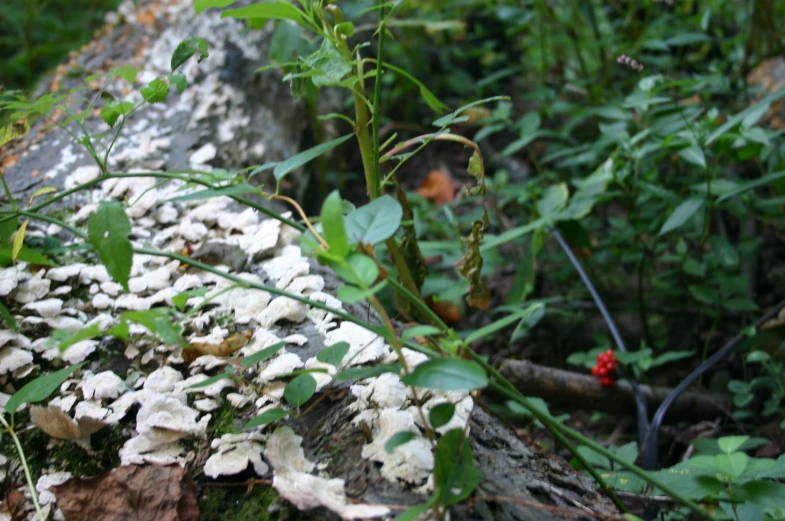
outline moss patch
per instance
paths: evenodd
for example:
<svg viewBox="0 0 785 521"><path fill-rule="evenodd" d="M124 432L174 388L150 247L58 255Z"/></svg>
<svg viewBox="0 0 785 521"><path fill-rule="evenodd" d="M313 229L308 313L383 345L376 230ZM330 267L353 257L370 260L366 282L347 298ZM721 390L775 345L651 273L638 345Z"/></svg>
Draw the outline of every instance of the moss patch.
<svg viewBox="0 0 785 521"><path fill-rule="evenodd" d="M249 489L245 487L203 487L199 499L199 503L201 514L201 521L271 521L275 520L288 521L313 520L313 516L307 516L300 512L285 501L280 499L276 491L270 486L257 485Z"/></svg>

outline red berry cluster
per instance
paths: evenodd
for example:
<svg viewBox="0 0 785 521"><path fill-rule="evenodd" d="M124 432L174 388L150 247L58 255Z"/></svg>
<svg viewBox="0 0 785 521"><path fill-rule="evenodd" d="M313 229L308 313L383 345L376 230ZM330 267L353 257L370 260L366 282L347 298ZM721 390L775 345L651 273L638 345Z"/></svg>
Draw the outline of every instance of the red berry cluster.
<svg viewBox="0 0 785 521"><path fill-rule="evenodd" d="M614 373L616 362L613 351L609 349L608 351L598 354L596 364L592 369L592 374L599 377L600 384L604 387L613 387L615 384Z"/></svg>

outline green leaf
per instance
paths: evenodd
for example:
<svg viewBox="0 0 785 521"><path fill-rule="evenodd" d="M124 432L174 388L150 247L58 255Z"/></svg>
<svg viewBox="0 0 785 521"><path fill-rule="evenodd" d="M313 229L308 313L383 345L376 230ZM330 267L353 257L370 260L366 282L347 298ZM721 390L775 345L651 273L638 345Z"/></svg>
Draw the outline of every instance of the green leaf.
<svg viewBox="0 0 785 521"><path fill-rule="evenodd" d="M0 223L0 248L4 248L10 244L10 240L17 228L18 224L18 217L14 216L8 220Z"/></svg>
<svg viewBox="0 0 785 521"><path fill-rule="evenodd" d="M140 93L147 102L152 104L155 103L165 102L167 98L169 89L169 85L161 80L161 79L157 78L149 82L148 87L141 88Z"/></svg>
<svg viewBox="0 0 785 521"><path fill-rule="evenodd" d="M96 322L79 329L64 329L52 331L50 335L49 343L56 345L61 352L65 350L72 345L78 342L100 336L102 332L99 324Z"/></svg>
<svg viewBox="0 0 785 521"><path fill-rule="evenodd" d="M691 144L690 146L683 148L678 151L678 155L688 162L695 165L702 167L704 170L706 167L706 162L704 153L702 148L697 144Z"/></svg>
<svg viewBox="0 0 785 521"><path fill-rule="evenodd" d="M125 65L111 70L112 73L126 80L129 84L133 85L136 78L138 72L137 68L131 65Z"/></svg>
<svg viewBox="0 0 785 521"><path fill-rule="evenodd" d="M282 409L278 408L274 408L266 411L258 415L245 424L242 428L242 430L247 430L256 427L266 425L289 416L289 413Z"/></svg>
<svg viewBox="0 0 785 521"><path fill-rule="evenodd" d="M128 281L132 264L133 251L128 237L131 231L131 224L125 213L121 203L114 201L105 201L100 203L96 211L91 214L88 221L88 241L98 252L101 260L110 275L128 291Z"/></svg>
<svg viewBox="0 0 785 521"><path fill-rule="evenodd" d="M304 13L286 1L283 0L275 2L262 2L222 12L221 18L229 17L239 19L250 19L256 21L270 19L284 19L294 21L302 25L306 25L305 20Z"/></svg>
<svg viewBox="0 0 785 521"><path fill-rule="evenodd" d="M438 113L448 109L449 107L443 103L421 82L415 78L405 70L394 66L385 62L382 67L389 69L406 78L418 87L421 95L431 110Z"/></svg>
<svg viewBox="0 0 785 521"><path fill-rule="evenodd" d="M63 382L74 372L80 369L86 362L80 363L37 378L31 381L10 397L5 406L5 410L12 416L23 403L31 404L40 402L44 400L53 392L58 389Z"/></svg>
<svg viewBox="0 0 785 521"><path fill-rule="evenodd" d="M366 255L361 253L352 253L347 257L348 269L344 269L336 270L343 280L355 285L368 287L374 284L377 279L379 274L379 270L375 261Z"/></svg>
<svg viewBox="0 0 785 521"><path fill-rule="evenodd" d="M519 310L474 331L466 337L465 342L470 344L484 337L496 332L517 321L528 317L543 307L543 303L539 302L530 305L523 309Z"/></svg>
<svg viewBox="0 0 785 521"><path fill-rule="evenodd" d="M469 109L479 105L489 103L495 101L506 101L510 100L510 96L493 96L470 103L461 107L455 111L436 120L432 123L434 126L443 128L451 125L460 114Z"/></svg>
<svg viewBox="0 0 785 521"><path fill-rule="evenodd" d="M13 242L12 247L11 259L14 263L17 258L19 253L23 246L26 229L29 223L29 220L25 220L19 228Z"/></svg>
<svg viewBox="0 0 785 521"><path fill-rule="evenodd" d="M667 219L661 228L658 235L661 236L681 226L703 206L704 200L696 198L691 198L682 202Z"/></svg>
<svg viewBox="0 0 785 521"><path fill-rule="evenodd" d="M187 388L192 389L206 387L224 379L230 378L233 376L234 372L231 367L227 367L224 372L214 376L210 377L203 381L191 385Z"/></svg>
<svg viewBox="0 0 785 521"><path fill-rule="evenodd" d="M245 184L233 184L225 187L207 189L180 196L174 197L166 201L171 202L179 202L205 199L215 197L236 195L250 193L260 194L260 190L253 186Z"/></svg>
<svg viewBox="0 0 785 521"><path fill-rule="evenodd" d="M112 100L104 105L101 111L101 117L112 129L120 116L127 116L135 105L132 102L116 100Z"/></svg>
<svg viewBox="0 0 785 521"><path fill-rule="evenodd" d="M286 341L282 341L243 358L241 362L241 367L246 368L269 358L280 350L286 345Z"/></svg>
<svg viewBox="0 0 785 521"><path fill-rule="evenodd" d="M316 357L319 362L326 363L338 367L350 349L350 345L346 342L339 342L330 346L319 352Z"/></svg>
<svg viewBox="0 0 785 521"><path fill-rule="evenodd" d="M330 251L341 258L345 258L351 249L344 225L343 204L340 195L337 191L333 191L328 195L323 204L321 212L321 221L324 237L330 247Z"/></svg>
<svg viewBox="0 0 785 521"><path fill-rule="evenodd" d="M305 164L352 138L355 134L350 134L321 144L299 153L292 157L276 164L273 171L275 178L279 181L287 174Z"/></svg>
<svg viewBox="0 0 785 521"><path fill-rule="evenodd" d="M309 399L312 397L315 392L317 384L315 379L310 374L304 373L306 374L300 374L288 383L284 391L284 396L289 403L295 407L299 407Z"/></svg>
<svg viewBox="0 0 785 521"><path fill-rule="evenodd" d="M389 195L384 195L357 209L348 214L345 221L347 233L352 244L361 243L374 246L392 236L397 230L402 220L403 210L399 202Z"/></svg>
<svg viewBox="0 0 785 521"><path fill-rule="evenodd" d="M721 451L727 454L737 451L750 437L746 435L741 436L730 436L722 437L717 440L718 445Z"/></svg>
<svg viewBox="0 0 785 521"><path fill-rule="evenodd" d="M399 431L390 437L386 443L384 448L387 453L391 453L395 448L408 442L417 437L416 433L408 431Z"/></svg>
<svg viewBox="0 0 785 521"><path fill-rule="evenodd" d="M413 521L427 511L432 506L433 500L432 498L428 503L419 504L409 508L396 517L394 521Z"/></svg>
<svg viewBox="0 0 785 521"><path fill-rule="evenodd" d="M198 54L198 61L200 62L205 58L209 56L208 43L205 39L198 37L191 36L186 38L177 46L172 55L171 60L171 69L173 73L177 69L194 54ZM198 13L201 10L195 5ZM202 10L207 8L203 6ZM197 4L200 2L197 0ZM228 3L224 5L230 5Z"/></svg>
<svg viewBox="0 0 785 521"><path fill-rule="evenodd" d="M726 240L719 236L711 236L708 241L712 249L712 255L723 267L733 267L739 264L739 254Z"/></svg>
<svg viewBox="0 0 785 521"><path fill-rule="evenodd" d="M197 289L189 290L181 292L171 298L173 303L178 309L178 310L183 311L188 300L193 297L201 297L206 296L207 288L199 288Z"/></svg>
<svg viewBox="0 0 785 521"><path fill-rule="evenodd" d="M766 96L753 105L741 111L737 114L731 117L708 137L705 143L706 148L717 139L726 133L726 132L740 123L747 117L757 111L759 105L767 105L772 103L785 95L785 86Z"/></svg>
<svg viewBox="0 0 785 521"><path fill-rule="evenodd" d="M346 59L329 39L325 38L319 50L307 58L304 62L311 68L311 72L316 73L309 76L316 87L329 86L336 86L340 84L342 80L352 69L352 62Z"/></svg>
<svg viewBox="0 0 785 521"><path fill-rule="evenodd" d="M432 407L429 413L429 422L434 429L437 429L449 423L453 416L455 411L455 405L450 402L445 402Z"/></svg>
<svg viewBox="0 0 785 521"><path fill-rule="evenodd" d="M418 336L431 336L441 334L442 332L439 328L429 325L419 325L410 328L403 332L401 339L405 341L412 339Z"/></svg>
<svg viewBox="0 0 785 521"><path fill-rule="evenodd" d="M577 449L578 451L590 465L603 469L610 469L611 467L609 459L601 454L586 446L580 445Z"/></svg>
<svg viewBox="0 0 785 521"><path fill-rule="evenodd" d="M469 441L465 437L462 429L453 429L442 435L438 442L434 457L434 482L438 491L440 503L445 506L459 502L468 497L480 482L480 472L475 466Z"/></svg>
<svg viewBox="0 0 785 521"><path fill-rule="evenodd" d="M338 288L336 295L343 302L349 304L353 304L361 301L375 294L382 289L387 286L388 282L386 279L366 290L355 286L345 285Z"/></svg>
<svg viewBox="0 0 785 521"><path fill-rule="evenodd" d="M0 318L5 322L7 327L15 331L18 331L18 327L13 315L12 315L8 309L2 301L0 301Z"/></svg>
<svg viewBox="0 0 785 521"><path fill-rule="evenodd" d="M154 308L149 310L133 311L126 311L121 314L120 319L124 321L129 321L137 323L143 326L151 332L157 335L166 344L187 346L181 335L182 326L174 320L173 311L167 308Z"/></svg>
<svg viewBox="0 0 785 521"><path fill-rule="evenodd" d="M167 78L170 84L175 86L179 94L183 93L187 86L187 80L184 74L176 73L171 74L167 74Z"/></svg>
<svg viewBox="0 0 785 521"><path fill-rule="evenodd" d="M733 452L729 454L719 454L715 456L715 464L719 472L736 477L741 476L746 468L750 458L745 452Z"/></svg>
<svg viewBox="0 0 785 521"><path fill-rule="evenodd" d="M741 194L747 191L774 183L776 181L785 178L785 170L768 174L758 179L741 184L738 188L722 194L717 200L718 203Z"/></svg>
<svg viewBox="0 0 785 521"><path fill-rule="evenodd" d="M771 357L767 352L758 350L756 350L749 353L746 358L746 363L760 363L769 361Z"/></svg>
<svg viewBox="0 0 785 521"><path fill-rule="evenodd" d="M402 368L398 362L386 365L378 365L366 367L354 367L342 370L335 377L336 381L349 381L360 380L380 376L381 374L390 373L398 374Z"/></svg>
<svg viewBox="0 0 785 521"><path fill-rule="evenodd" d="M488 385L488 379L481 366L473 362L455 358L436 358L420 364L409 374L402 379L407 385L444 391L470 390L483 388Z"/></svg>
<svg viewBox="0 0 785 521"><path fill-rule="evenodd" d="M207 9L216 7L219 8L223 8L232 4L237 0L194 0L194 8L197 14Z"/></svg>
<svg viewBox="0 0 785 521"><path fill-rule="evenodd" d="M538 214L543 218L553 220L557 219L560 213L565 209L569 196L569 191L566 183L561 183L547 188L541 199L537 201L536 206Z"/></svg>

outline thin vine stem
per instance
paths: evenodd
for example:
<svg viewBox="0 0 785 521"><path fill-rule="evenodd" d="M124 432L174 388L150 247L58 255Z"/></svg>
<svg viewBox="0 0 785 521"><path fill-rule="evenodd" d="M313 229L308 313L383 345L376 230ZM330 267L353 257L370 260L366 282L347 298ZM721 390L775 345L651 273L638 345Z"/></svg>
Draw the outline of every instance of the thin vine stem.
<svg viewBox="0 0 785 521"><path fill-rule="evenodd" d="M23 448L13 428L8 423L2 415L0 415L0 421L13 440L20 458L23 468L28 486L35 509L40 521L45 521L45 517L41 509L38 496L32 477L29 466L26 459Z"/></svg>

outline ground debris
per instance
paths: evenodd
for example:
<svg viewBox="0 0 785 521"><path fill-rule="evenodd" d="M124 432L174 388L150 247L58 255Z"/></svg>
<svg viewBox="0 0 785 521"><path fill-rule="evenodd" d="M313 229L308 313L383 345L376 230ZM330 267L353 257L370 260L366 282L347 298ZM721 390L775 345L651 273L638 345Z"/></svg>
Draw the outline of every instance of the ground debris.
<svg viewBox="0 0 785 521"><path fill-rule="evenodd" d="M197 521L200 515L195 493L195 488L189 472L178 466L124 466L95 477L86 479L76 478L52 488L57 498L58 506L63 512L67 521L124 521L130 519L142 521Z"/></svg>

